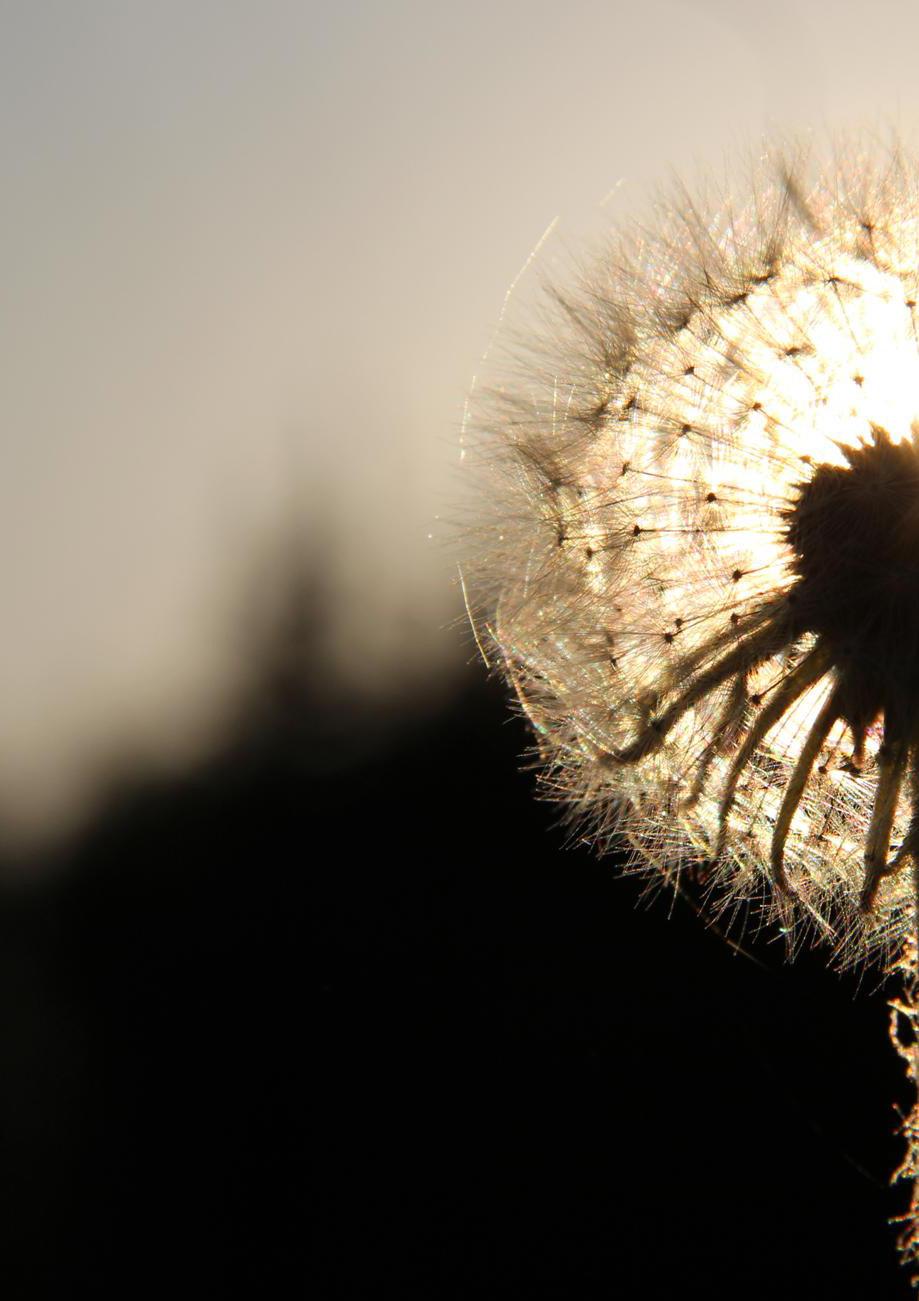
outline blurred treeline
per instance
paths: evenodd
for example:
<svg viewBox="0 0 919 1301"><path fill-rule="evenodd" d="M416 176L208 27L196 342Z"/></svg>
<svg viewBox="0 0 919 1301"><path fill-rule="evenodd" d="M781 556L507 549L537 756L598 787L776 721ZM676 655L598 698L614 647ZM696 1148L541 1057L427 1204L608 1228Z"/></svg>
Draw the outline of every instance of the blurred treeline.
<svg viewBox="0 0 919 1301"><path fill-rule="evenodd" d="M891 1101L902 1094L898 1063L886 1045L884 1004L825 971L818 955L787 968L778 949L747 937L737 952L679 900L638 907L642 886L567 841L520 759L528 739L497 686L474 664L448 696L394 710L354 699L316 668L324 618L320 586L292 570L285 609L259 644L255 688L218 753L183 775L125 781L83 830L34 872L10 875L0 903L0 1108L4 1295L14 1297L184 1295L285 1297L677 1296L696 1285L709 1296L906 1296L886 1218L901 1205L884 1184L900 1155Z"/></svg>

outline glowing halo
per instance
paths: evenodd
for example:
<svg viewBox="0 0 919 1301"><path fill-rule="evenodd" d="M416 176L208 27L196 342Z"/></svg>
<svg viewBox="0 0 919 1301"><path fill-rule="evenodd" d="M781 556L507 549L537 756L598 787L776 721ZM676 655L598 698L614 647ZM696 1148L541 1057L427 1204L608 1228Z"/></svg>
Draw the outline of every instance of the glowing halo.
<svg viewBox="0 0 919 1301"><path fill-rule="evenodd" d="M495 524L486 531L470 588L494 653L536 730L548 793L568 803L601 849L624 836L633 850L632 866L672 881L703 863L723 907L755 898L795 938L810 931L834 943L840 962L896 953L912 917L912 882L898 867L911 853L910 827L919 817L919 775L910 781L906 754L919 755L919 729L895 772L885 770L884 708L854 720L861 684L842 640L788 614L803 586L792 518L815 474L883 478L883 469L852 470L857 449L913 443L919 429L919 348L916 313L919 242L915 169L897 154L879 171L856 158L820 177L773 158L753 176L752 201L699 207L680 196L639 239L621 238L586 268L572 293L551 292L559 312L534 348L525 385L505 386L478 403L479 442L487 451ZM821 563L830 564L832 539L816 546ZM866 505L852 527L873 527ZM866 613L852 608L853 638Z"/></svg>

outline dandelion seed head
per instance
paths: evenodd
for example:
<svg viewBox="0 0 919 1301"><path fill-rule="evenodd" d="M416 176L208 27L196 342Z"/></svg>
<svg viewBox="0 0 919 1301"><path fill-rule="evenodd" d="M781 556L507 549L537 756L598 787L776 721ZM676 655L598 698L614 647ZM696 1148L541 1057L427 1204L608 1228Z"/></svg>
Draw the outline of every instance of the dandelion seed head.
<svg viewBox="0 0 919 1301"><path fill-rule="evenodd" d="M702 865L720 909L753 900L791 936L828 939L842 963L895 952L913 916L912 861L919 845L919 169L897 148L877 162L854 148L824 165L770 154L751 171L745 197L698 198L677 191L640 234L621 234L581 269L573 288L548 290L551 311L516 359L515 376L475 401L476 463L485 469L490 518L479 532L479 553L468 574L479 630L535 730L547 793L565 803L601 850L628 842L633 866L673 883L685 867Z"/></svg>

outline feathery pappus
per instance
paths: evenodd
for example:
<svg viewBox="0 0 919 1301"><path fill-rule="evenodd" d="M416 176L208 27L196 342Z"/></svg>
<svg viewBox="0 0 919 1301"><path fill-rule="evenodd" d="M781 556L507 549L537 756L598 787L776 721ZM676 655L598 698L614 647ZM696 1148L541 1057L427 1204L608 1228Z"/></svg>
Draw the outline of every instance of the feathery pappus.
<svg viewBox="0 0 919 1301"><path fill-rule="evenodd" d="M853 144L820 163L808 156L768 153L753 166L744 186L709 200L677 187L643 228L618 234L581 267L571 288L548 287L540 326L515 348L512 375L472 401L473 465L484 481L463 587L479 648L507 679L533 728L543 783L601 851L628 846L630 868L677 889L686 871L705 881L715 911L753 906L785 932L791 952L804 935L826 942L839 965L879 959L900 982L901 996L890 998L890 1034L917 1095L901 1126L907 1150L896 1176L912 1187L898 1242L904 1263L919 1268L919 273L919 163L898 146L876 152Z"/></svg>
<svg viewBox="0 0 919 1301"><path fill-rule="evenodd" d="M703 866L722 907L753 899L795 939L808 931L831 944L840 963L896 955L912 925L919 831L919 168L896 148L877 162L854 150L821 169L809 161L769 155L753 167L746 196L697 201L681 189L659 206L649 229L618 235L580 271L574 287L548 290L551 312L517 359L519 376L475 400L479 465L487 471L486 512L468 584L480 638L509 681L536 733L546 790L568 804L600 848L628 841L633 865L673 882L684 868Z"/></svg>

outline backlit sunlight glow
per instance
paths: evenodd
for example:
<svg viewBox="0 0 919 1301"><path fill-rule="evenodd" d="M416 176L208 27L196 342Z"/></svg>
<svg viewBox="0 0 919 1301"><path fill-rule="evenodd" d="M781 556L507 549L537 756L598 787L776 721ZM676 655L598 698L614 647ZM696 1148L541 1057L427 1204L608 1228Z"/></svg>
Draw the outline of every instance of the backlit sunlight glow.
<svg viewBox="0 0 919 1301"><path fill-rule="evenodd" d="M749 727L750 712L773 697L817 640L807 631L746 666L742 693L727 676L679 713L660 745L626 765L614 761L711 661L752 634L796 584L785 518L816 465L846 466L845 449L868 445L879 429L899 443L919 428L919 355L914 294L919 263L919 221L910 211L863 223L891 178L874 177L859 196L814 192L805 201L779 185L753 216L724 208L703 222L668 213L660 236L623 251L587 270L579 290L565 302L566 326L552 341L565 365L535 372L546 392L500 393L484 418L503 421L505 497L481 572L494 597L483 615L510 678L542 741L548 786L584 814L593 839L627 834L639 869L651 864L673 879L685 865L705 859L729 904L754 895L795 934L812 927L847 962L879 949L892 956L909 921L912 891L907 873L885 878L870 917L861 910L864 846L873 808L879 725L870 720L861 763L853 762L854 738L842 718L834 721L788 830L783 856L793 896L769 893L771 844L779 802L830 687L832 665L782 710L749 757L727 816L719 813L737 747L714 742ZM899 792L890 843L902 843L911 813L905 783Z"/></svg>
<svg viewBox="0 0 919 1301"><path fill-rule="evenodd" d="M638 236L619 235L580 269L573 290L550 289L551 307L523 356L516 345L507 376L475 397L469 423L488 511L476 560L467 567L467 599L484 655L502 669L535 731L545 792L566 805L585 838L602 850L630 848L629 868L678 890L688 878L701 883L717 916L778 923L791 954L804 937L824 943L841 966L876 959L903 978L906 995L894 1005L894 1038L916 1079L915 1054L899 1030L917 1020L914 928L919 836L919 172L895 147L879 163L852 149L822 173L808 159L768 155L755 164L743 202L722 193L700 202L679 190ZM906 1122L909 1152L900 1174L913 1180L919 1167L919 1125ZM907 1261L919 1260L913 1205L901 1243Z"/></svg>

